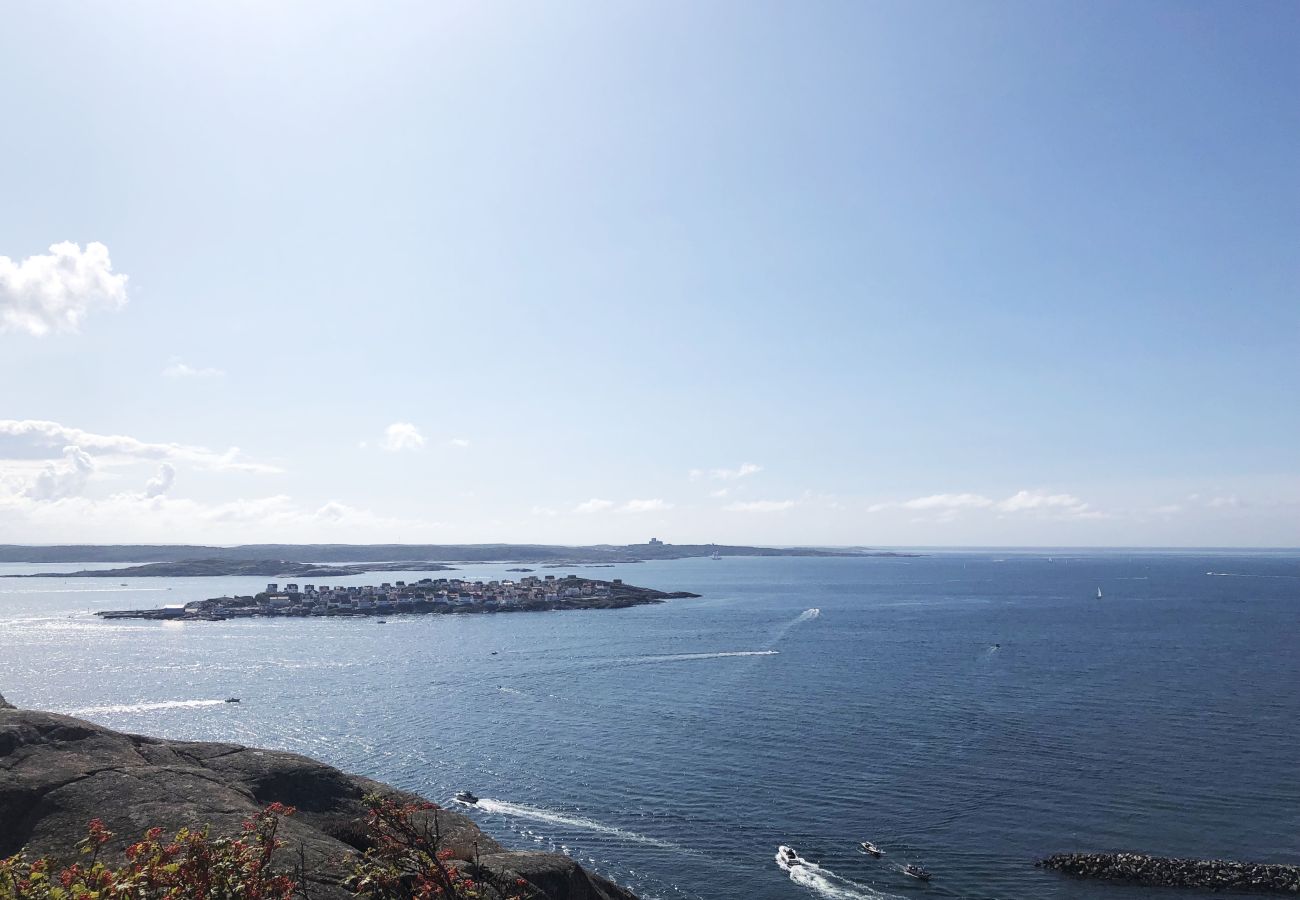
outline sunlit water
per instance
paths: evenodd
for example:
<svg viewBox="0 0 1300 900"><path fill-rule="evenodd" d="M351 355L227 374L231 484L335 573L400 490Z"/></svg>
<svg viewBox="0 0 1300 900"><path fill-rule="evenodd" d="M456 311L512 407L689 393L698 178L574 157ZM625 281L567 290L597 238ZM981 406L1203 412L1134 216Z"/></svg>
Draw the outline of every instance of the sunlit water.
<svg viewBox="0 0 1300 900"><path fill-rule="evenodd" d="M149 606L260 589L267 579L0 580L0 691L22 706L68 712L117 728L165 736L232 741L295 750L443 801L464 787L486 799L471 815L508 846L561 850L650 898L849 898L889 896L1136 899L1150 891L1063 880L1032 868L1033 858L1064 849L1111 849L1300 862L1300 555L1283 553L999 553L942 554L916 559L701 559L571 571L705 596L627 610L482 616L391 616L383 627L372 620L253 620L187 624L99 621L90 610ZM794 846L809 864L784 868L773 859L779 843ZM903 863L919 862L935 874L928 887L901 873ZM864 838L887 850L881 861L855 851ZM506 567L474 565L462 572L501 578ZM330 581L364 583L405 577L386 573ZM0 572L50 570L48 566L0 566Z"/></svg>

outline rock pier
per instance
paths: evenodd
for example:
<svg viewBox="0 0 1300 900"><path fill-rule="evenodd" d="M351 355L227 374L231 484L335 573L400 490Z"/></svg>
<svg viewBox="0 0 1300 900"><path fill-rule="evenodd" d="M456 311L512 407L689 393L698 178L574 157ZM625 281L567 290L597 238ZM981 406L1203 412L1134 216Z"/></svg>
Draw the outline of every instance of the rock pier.
<svg viewBox="0 0 1300 900"><path fill-rule="evenodd" d="M1195 888L1222 891L1261 893L1300 893L1300 866L1280 864L1171 858L1131 853L1062 853L1035 862L1037 867L1058 871L1073 877L1122 881L1141 885Z"/></svg>

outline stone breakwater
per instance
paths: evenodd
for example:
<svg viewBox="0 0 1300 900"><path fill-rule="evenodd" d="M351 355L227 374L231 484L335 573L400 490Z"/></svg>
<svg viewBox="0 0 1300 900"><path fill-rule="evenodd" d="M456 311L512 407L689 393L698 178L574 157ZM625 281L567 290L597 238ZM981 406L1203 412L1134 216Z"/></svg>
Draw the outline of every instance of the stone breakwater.
<svg viewBox="0 0 1300 900"><path fill-rule="evenodd" d="M1035 863L1037 867L1054 870L1075 877L1121 881L1152 886L1182 887L1224 891L1262 893L1300 893L1300 866L1280 864L1248 863L1233 861L1168 858L1129 853L1066 853L1053 855Z"/></svg>

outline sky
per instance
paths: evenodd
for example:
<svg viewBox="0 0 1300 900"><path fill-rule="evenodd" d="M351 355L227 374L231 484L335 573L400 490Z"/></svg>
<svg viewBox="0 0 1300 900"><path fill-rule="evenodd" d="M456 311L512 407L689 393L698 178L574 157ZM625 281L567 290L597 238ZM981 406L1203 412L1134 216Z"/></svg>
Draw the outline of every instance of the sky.
<svg viewBox="0 0 1300 900"><path fill-rule="evenodd" d="M927 546L1300 546L1300 5L1289 2L712 2L614 3L52 2L0 9L0 542L640 542Z"/></svg>

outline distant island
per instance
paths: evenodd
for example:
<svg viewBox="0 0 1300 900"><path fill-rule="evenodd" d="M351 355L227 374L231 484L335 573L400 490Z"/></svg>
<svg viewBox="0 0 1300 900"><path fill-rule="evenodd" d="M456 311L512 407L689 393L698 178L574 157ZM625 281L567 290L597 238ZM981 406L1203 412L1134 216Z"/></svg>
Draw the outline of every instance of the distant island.
<svg viewBox="0 0 1300 900"><path fill-rule="evenodd" d="M0 545L0 563L183 563L183 571L97 571L73 574L79 577L109 577L113 575L226 575L239 574L308 577L304 572L285 567L332 566L345 569L372 563L360 571L383 571L372 564L403 564L386 570L411 570L410 561L428 566L438 563L512 563L522 565L598 565L703 557L909 557L917 554L863 548L761 547L714 544L672 544L653 538L644 544L572 546L519 544L469 544L447 545L407 544L268 544L219 547L196 545ZM277 571L220 569L218 562L282 567Z"/></svg>
<svg viewBox="0 0 1300 900"><path fill-rule="evenodd" d="M625 584L619 579L604 581L569 575L562 578L547 576L526 576L519 580L470 581L459 579L425 579L409 584L403 581L362 586L326 586L286 584L282 590L278 583L267 584L267 590L251 596L220 597L152 609L99 611L96 616L111 619L218 621L233 618L265 617L376 616L404 614L493 613L585 609L616 609L700 596L689 592L667 592Z"/></svg>

